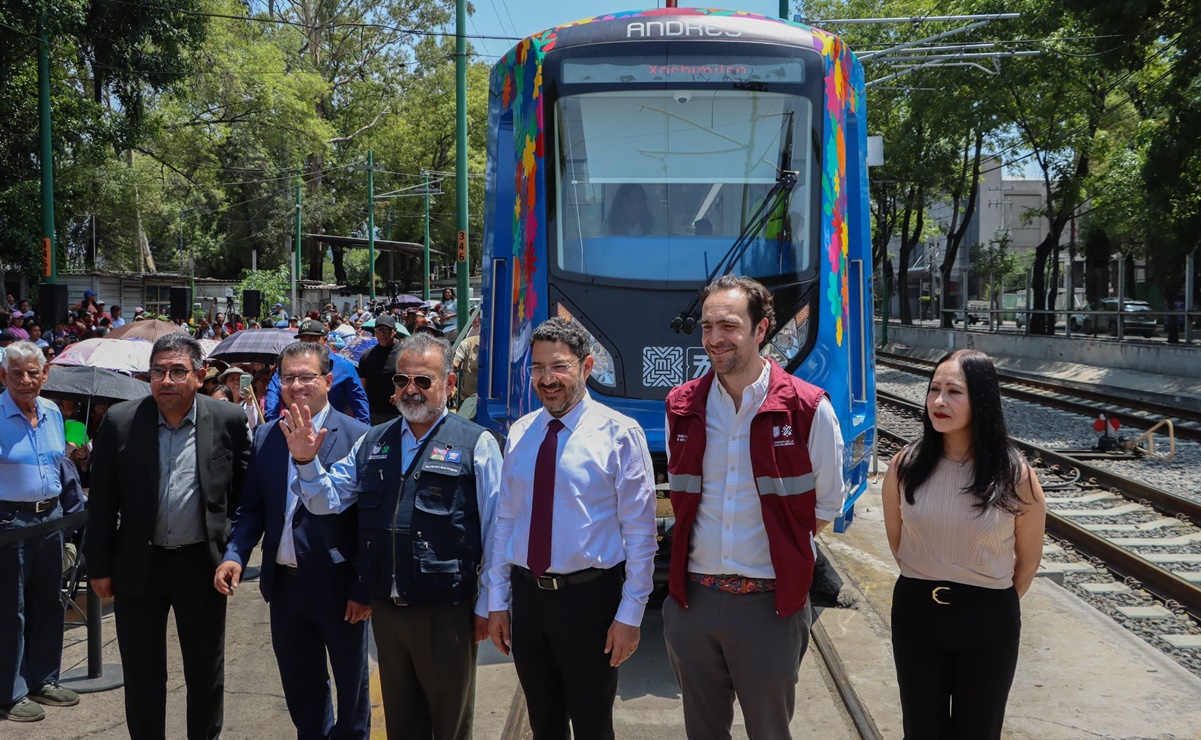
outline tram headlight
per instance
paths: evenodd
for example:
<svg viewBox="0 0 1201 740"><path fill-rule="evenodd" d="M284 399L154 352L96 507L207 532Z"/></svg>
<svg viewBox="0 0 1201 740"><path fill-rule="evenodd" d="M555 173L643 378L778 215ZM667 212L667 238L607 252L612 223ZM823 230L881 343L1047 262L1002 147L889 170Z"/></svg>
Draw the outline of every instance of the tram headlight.
<svg viewBox="0 0 1201 740"><path fill-rule="evenodd" d="M600 341L595 338L583 323L578 323L587 333L589 341L589 354L594 358L594 364L590 377L601 386L612 388L616 387L615 363L611 354ZM567 321L576 321L575 317L560 303L557 307L558 316Z"/></svg>
<svg viewBox="0 0 1201 740"><path fill-rule="evenodd" d="M770 357L783 367L787 367L805 345L808 333L809 308L807 304L790 320L782 325L763 347L761 354L766 357Z"/></svg>

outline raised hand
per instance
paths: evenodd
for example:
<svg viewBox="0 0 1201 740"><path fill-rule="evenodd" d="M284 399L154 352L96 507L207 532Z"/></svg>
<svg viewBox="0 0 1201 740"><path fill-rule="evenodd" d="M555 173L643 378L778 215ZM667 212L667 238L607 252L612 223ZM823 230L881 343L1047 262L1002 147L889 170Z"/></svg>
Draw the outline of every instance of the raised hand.
<svg viewBox="0 0 1201 740"><path fill-rule="evenodd" d="M312 460L317 457L327 433L325 429L315 430L312 421L312 414L308 407L302 407L294 403L290 407L283 409L280 427L284 434L291 455L296 462L304 463Z"/></svg>

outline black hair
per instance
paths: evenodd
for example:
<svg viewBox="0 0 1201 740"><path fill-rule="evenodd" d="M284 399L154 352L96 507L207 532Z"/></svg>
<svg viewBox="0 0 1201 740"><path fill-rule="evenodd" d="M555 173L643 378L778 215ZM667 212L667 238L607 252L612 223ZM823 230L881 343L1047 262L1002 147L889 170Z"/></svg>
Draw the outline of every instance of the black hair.
<svg viewBox="0 0 1201 740"><path fill-rule="evenodd" d="M949 361L957 362L964 375L971 412L971 431L974 457L972 482L962 491L977 497L976 506L982 510L997 507L1011 513L1018 513L1021 502L1016 490L1025 467L1024 459L1009 440L1009 432L1004 418L999 383L993 363L987 354L974 350L956 350L942 357L931 373L931 379L940 366ZM912 444L900 466L898 478L907 501L911 506L914 502L914 492L930 477L944 453L943 435L934 429L927 407L923 412L923 436Z"/></svg>
<svg viewBox="0 0 1201 740"><path fill-rule="evenodd" d="M453 370L453 353L450 343L443 338L427 332L418 332L402 340L398 353L398 357L406 353L412 352L421 355L433 352L437 352L441 356L443 368L443 377L448 376ZM397 368L391 368L395 372Z"/></svg>
<svg viewBox="0 0 1201 740"><path fill-rule="evenodd" d="M531 344L541 341L564 343L581 362L588 357L591 343L588 333L578 322L566 320L560 317L554 317L540 324L534 331L532 335Z"/></svg>
<svg viewBox="0 0 1201 740"><path fill-rule="evenodd" d="M319 367L322 375L329 375L332 363L328 345L310 342L297 342L286 346L280 353L277 362L277 367L281 369L285 359L295 358L303 356L317 356L319 360Z"/></svg>
<svg viewBox="0 0 1201 740"><path fill-rule="evenodd" d="M620 186L615 195L606 220L608 230L612 233L620 235L635 233L648 234L654 229L654 220L650 213L649 206L649 200L642 185L637 183L627 183ZM648 208L642 215L640 222L633 227L625 222L625 212L628 207L627 202L636 195L641 195ZM641 228L641 232L634 231Z"/></svg>
<svg viewBox="0 0 1201 740"><path fill-rule="evenodd" d="M162 353L185 352L190 356L193 369L201 369L203 361L203 351L197 340L188 334L180 332L172 332L172 333L164 335L154 342L151 352L150 364L153 365L156 357Z"/></svg>
<svg viewBox="0 0 1201 740"><path fill-rule="evenodd" d="M747 298L748 313L751 320L752 328L757 327L762 319L767 318L769 322L769 335L771 327L775 325L774 298L772 294L763 284L751 278L731 274L727 274L704 287L700 294L700 305L703 307L705 301L714 293L735 290L743 292Z"/></svg>
<svg viewBox="0 0 1201 740"><path fill-rule="evenodd" d="M208 395L214 398L222 398L225 400L233 400L233 396L232 393L226 385L218 384L211 389Z"/></svg>

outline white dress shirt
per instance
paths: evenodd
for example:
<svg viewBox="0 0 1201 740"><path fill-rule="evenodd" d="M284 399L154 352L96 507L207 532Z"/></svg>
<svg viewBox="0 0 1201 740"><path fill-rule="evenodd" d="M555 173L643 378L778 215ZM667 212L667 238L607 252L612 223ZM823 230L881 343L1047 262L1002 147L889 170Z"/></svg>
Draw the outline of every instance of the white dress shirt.
<svg viewBox="0 0 1201 740"><path fill-rule="evenodd" d="M701 501L691 532L688 571L716 575L737 575L753 578L776 578L752 466L749 443L751 422L763 404L769 387L771 363L764 361L764 368L758 379L744 390L737 411L732 398L718 379L714 380L706 404L706 446L703 460ZM842 469L843 441L835 412L828 399L823 398L817 407L807 444L815 479L816 519L831 521L841 513L844 497Z"/></svg>
<svg viewBox="0 0 1201 740"><path fill-rule="evenodd" d="M314 513L329 514L343 511L357 500L357 455L365 436L357 441L348 455L336 462L326 471L318 459L297 467L297 489L307 508ZM490 565L497 507L497 494L501 472L501 449L490 432L482 431L474 447L473 456L477 503L481 530L482 557L481 572L486 572ZM406 420L402 419L402 464L407 471L419 447L448 413L445 409L439 419L422 438L416 439ZM489 593L482 578L474 611L477 616L487 618L489 609ZM393 573L393 597L398 594Z"/></svg>
<svg viewBox="0 0 1201 740"><path fill-rule="evenodd" d="M286 498L287 496L284 524L279 545L276 556L276 563L287 566L297 567L298 563L296 555L293 534L294 518L300 499L291 483L287 487ZM327 404L311 418L314 429L322 429L328 416L330 408ZM297 467L289 454L288 459L288 481L293 482L297 480ZM323 514L317 510L314 514Z"/></svg>
<svg viewBox="0 0 1201 740"><path fill-rule="evenodd" d="M635 422L586 396L560 419L566 427L557 433L558 464L556 470L549 574L567 574L591 568L608 569L625 561L626 578L615 621L639 627L652 586L656 541L655 502L653 470L644 430ZM502 473L491 565L485 572L490 611L507 611L510 601L511 565L526 567L536 458L552 417L544 408L519 419L509 433Z"/></svg>

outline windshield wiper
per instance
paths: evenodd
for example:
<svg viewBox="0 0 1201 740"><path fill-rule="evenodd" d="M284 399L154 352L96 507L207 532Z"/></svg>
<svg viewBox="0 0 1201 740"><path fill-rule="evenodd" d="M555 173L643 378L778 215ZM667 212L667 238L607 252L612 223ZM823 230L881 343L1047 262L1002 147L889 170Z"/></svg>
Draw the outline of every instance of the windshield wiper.
<svg viewBox="0 0 1201 740"><path fill-rule="evenodd" d="M691 334L700 318L699 307L701 292L718 277L729 274L779 207L788 198L798 182L799 172L790 169L793 155L794 111L786 111L785 127L777 179L762 201L759 207L745 225L735 241L708 275L703 286L695 292L690 303L669 325L673 331ZM778 237L782 242L785 237L792 238L786 229L782 228Z"/></svg>

